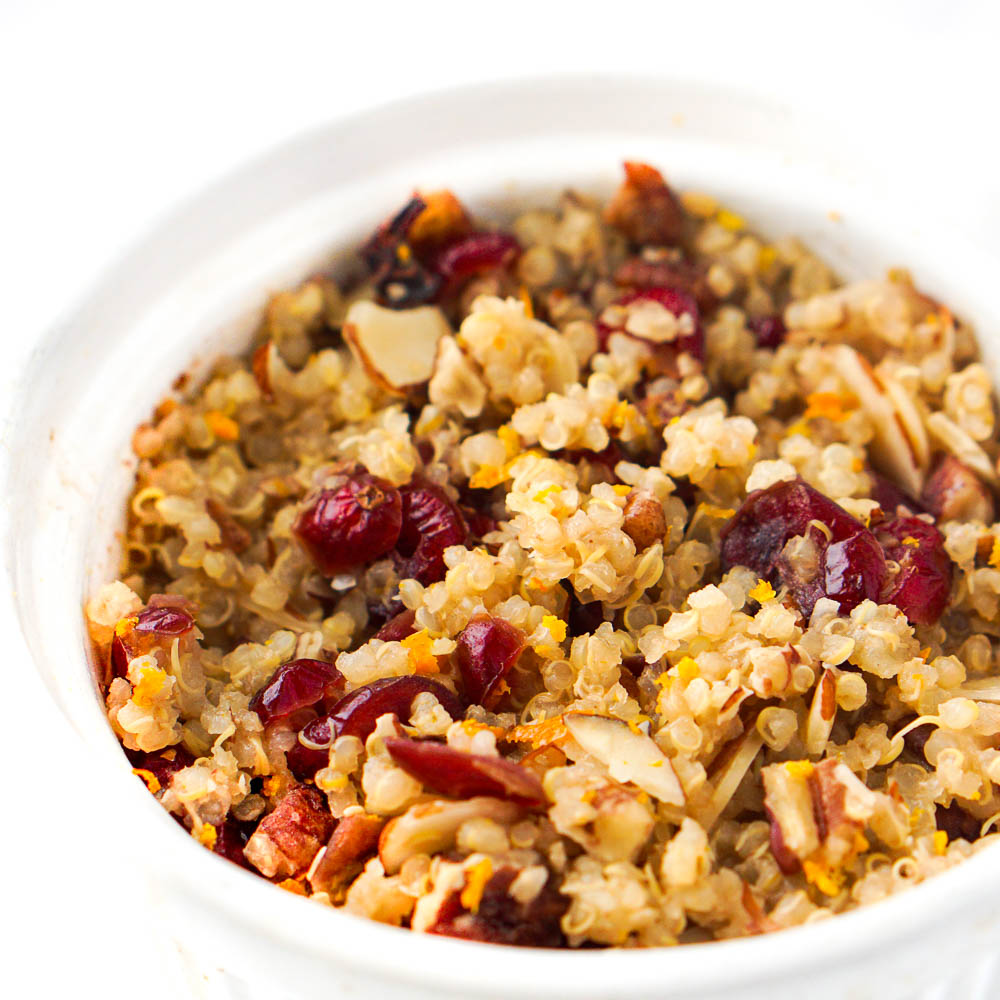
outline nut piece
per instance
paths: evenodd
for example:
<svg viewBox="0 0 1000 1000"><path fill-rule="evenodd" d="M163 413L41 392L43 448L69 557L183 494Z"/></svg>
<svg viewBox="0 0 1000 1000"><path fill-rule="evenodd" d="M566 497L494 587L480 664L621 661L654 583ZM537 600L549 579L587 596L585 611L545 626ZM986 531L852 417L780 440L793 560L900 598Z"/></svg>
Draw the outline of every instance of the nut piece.
<svg viewBox="0 0 1000 1000"><path fill-rule="evenodd" d="M974 472L958 459L951 455L945 455L926 482L920 501L939 521L961 520L966 521L980 521L986 524L992 524L994 516L994 501L990 492Z"/></svg>
<svg viewBox="0 0 1000 1000"><path fill-rule="evenodd" d="M314 787L297 786L284 797L273 812L263 819L248 842L244 850L245 857L265 876L297 877L305 872L319 849L330 836L334 821L325 807L325 799Z"/></svg>
<svg viewBox="0 0 1000 1000"><path fill-rule="evenodd" d="M404 394L409 387L426 383L433 374L439 339L451 332L444 314L435 306L421 306L410 309L390 309L362 299L352 304L347 313L343 327L343 335L367 373L381 387L389 392Z"/></svg>
<svg viewBox="0 0 1000 1000"><path fill-rule="evenodd" d="M609 775L619 782L632 782L645 792L666 803L680 806L685 804L684 793L670 761L651 738L638 731L633 731L627 723L617 718L579 713L565 713L563 720L571 736L588 753L607 767Z"/></svg>
<svg viewBox="0 0 1000 1000"><path fill-rule="evenodd" d="M379 839L379 857L387 874L396 874L408 858L421 854L433 855L453 846L458 829L465 821L475 818L488 818L502 824L513 823L523 812L515 803L479 796L463 801L452 802L437 800L415 805L402 815L390 821L384 829Z"/></svg>
<svg viewBox="0 0 1000 1000"><path fill-rule="evenodd" d="M644 490L636 490L628 496L624 509L623 531L634 541L638 553L657 542L662 541L667 530L666 520L661 502L651 492Z"/></svg>
<svg viewBox="0 0 1000 1000"><path fill-rule="evenodd" d="M343 817L337 825L327 847L316 856L309 870L308 877L314 891L329 891L345 880L355 865L376 848L380 834L385 822L382 818L361 813L356 813Z"/></svg>

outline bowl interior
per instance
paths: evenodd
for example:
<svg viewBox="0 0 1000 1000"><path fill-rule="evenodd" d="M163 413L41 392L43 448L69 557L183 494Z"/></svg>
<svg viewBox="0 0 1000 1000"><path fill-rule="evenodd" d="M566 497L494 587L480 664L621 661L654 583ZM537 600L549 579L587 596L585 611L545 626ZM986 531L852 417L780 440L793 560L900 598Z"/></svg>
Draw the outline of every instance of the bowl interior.
<svg viewBox="0 0 1000 1000"><path fill-rule="evenodd" d="M110 769L121 763L86 661L81 602L96 585L114 577L122 510L134 470L129 448L131 434L182 371L199 378L218 354L243 349L267 295L321 267L342 267L349 248L416 188L451 187L479 213L496 216L551 198L566 186L604 193L616 182L623 157L645 159L662 167L675 186L710 191L766 235L796 234L846 276L879 275L892 265L909 267L921 287L976 323L987 362L997 371L1000 318L985 255L954 236L926 227L888 163L880 175L846 137L813 118L684 85L590 79L480 89L391 106L304 137L257 162L178 209L116 264L93 295L39 342L8 403L16 421L8 437L5 553L16 614L37 668L71 724ZM236 877L185 843L124 768L119 806L142 813L149 837L166 838L179 866L216 881ZM997 885L1000 863L984 856L983 877ZM636 990L641 988L643 960L629 965ZM263 883L252 890L239 878L239 891L271 892ZM726 974L702 968L702 982ZM361 962L369 946L357 946L355 958Z"/></svg>

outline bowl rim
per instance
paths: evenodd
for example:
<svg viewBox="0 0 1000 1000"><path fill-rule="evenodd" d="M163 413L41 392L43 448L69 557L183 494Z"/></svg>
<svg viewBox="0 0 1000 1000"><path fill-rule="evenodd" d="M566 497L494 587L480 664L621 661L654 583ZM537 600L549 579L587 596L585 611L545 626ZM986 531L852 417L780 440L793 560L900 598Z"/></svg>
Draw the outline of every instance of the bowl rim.
<svg viewBox="0 0 1000 1000"><path fill-rule="evenodd" d="M668 949L549 950L522 947L504 972L506 994L530 996L539 991L610 993L627 983L633 990L662 989L666 978L679 991L732 988L812 971L875 954L909 939L968 910L973 900L982 903L1000 887L1000 846L989 848L948 871L902 893L827 920L764 935ZM482 963L498 955L495 946L449 938L416 934L276 892L262 879L194 846L125 768L109 769L106 778L116 790L116 808L129 804L142 837L185 889L235 924L262 932L291 948L391 979L472 994L482 988ZM441 88L338 117L285 140L169 206L91 283L90 290L41 336L18 379L21 388L8 396L6 424L16 432L18 400L30 390L32 373L42 361L41 346L58 340L72 320L108 293L128 261L154 252L169 231L194 226L200 212L227 189L242 188L263 172L280 169L322 142L391 125L400 116L437 116L498 100L532 100L541 93L579 103L581 96L606 90L663 92L682 87L734 101L727 88L632 74L562 74L484 82L460 89ZM747 105L774 114L799 116L773 100L736 98ZM977 259L990 256L961 233L950 232L947 240ZM17 595L9 591L1 597L3 614L20 621ZM11 480L11 448L0 455L0 483ZM121 753L109 727L98 743ZM4 535L8 535L8 511L0 510ZM5 538L4 557L10 568L9 547ZM34 661L26 640L23 655Z"/></svg>

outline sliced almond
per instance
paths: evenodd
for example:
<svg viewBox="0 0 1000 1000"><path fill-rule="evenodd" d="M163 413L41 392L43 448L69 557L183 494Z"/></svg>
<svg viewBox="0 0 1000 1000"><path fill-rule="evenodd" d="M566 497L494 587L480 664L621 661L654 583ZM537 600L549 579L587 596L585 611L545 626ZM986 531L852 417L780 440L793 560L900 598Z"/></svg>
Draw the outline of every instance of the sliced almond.
<svg viewBox="0 0 1000 1000"><path fill-rule="evenodd" d="M965 465L979 475L993 487L1000 486L997 474L987 454L973 438L943 413L935 412L926 419L927 428L943 447Z"/></svg>
<svg viewBox="0 0 1000 1000"><path fill-rule="evenodd" d="M348 310L343 327L343 335L367 373L382 389L402 395L410 388L427 382L433 374L439 339L452 331L442 311L432 305L403 310L388 309L366 300L353 302Z"/></svg>
<svg viewBox="0 0 1000 1000"><path fill-rule="evenodd" d="M680 806L685 803L684 792L670 761L651 738L634 730L625 722L616 718L579 713L568 713L562 718L572 738L588 753L606 766L611 777L620 782L631 782L652 796L666 803Z"/></svg>
<svg viewBox="0 0 1000 1000"><path fill-rule="evenodd" d="M890 392L867 361L851 347L842 344L831 347L835 367L872 422L875 432L871 450L874 462L905 490L913 495L920 495L930 451L922 424L910 400L903 406L901 398L906 395L901 386L893 385Z"/></svg>
<svg viewBox="0 0 1000 1000"><path fill-rule="evenodd" d="M432 855L452 847L459 827L468 820L481 817L492 819L501 824L511 823L523 814L519 805L489 797L478 796L464 801L448 801L436 800L415 805L402 815L390 821L383 830L379 839L379 857L387 874L395 874L408 859L419 854Z"/></svg>
<svg viewBox="0 0 1000 1000"><path fill-rule="evenodd" d="M821 754L831 733L836 713L836 682L833 670L825 668L815 689L813 700L806 720L804 742L808 754Z"/></svg>

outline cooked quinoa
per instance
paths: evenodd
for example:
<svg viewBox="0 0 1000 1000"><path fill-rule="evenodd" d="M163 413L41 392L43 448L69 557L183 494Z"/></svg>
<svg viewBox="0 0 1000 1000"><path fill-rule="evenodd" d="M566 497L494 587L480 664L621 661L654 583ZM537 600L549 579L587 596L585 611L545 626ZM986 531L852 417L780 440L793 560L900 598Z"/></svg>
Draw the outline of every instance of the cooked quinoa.
<svg viewBox="0 0 1000 1000"><path fill-rule="evenodd" d="M202 387L164 400L131 439L139 467L128 508L120 579L103 587L85 608L110 721L136 773L188 834L212 851L318 903L420 931L502 943L563 947L667 945L756 934L813 921L880 899L952 866L990 841L1000 810L1000 523L993 522L998 456L993 388L969 327L900 272L847 284L792 237L768 241L705 193L676 194L652 166L628 162L624 183L606 205L570 190L554 205L526 211L506 231L474 218L450 191L416 195L361 247L352 274L315 276L269 300L249 355L221 358Z"/></svg>

